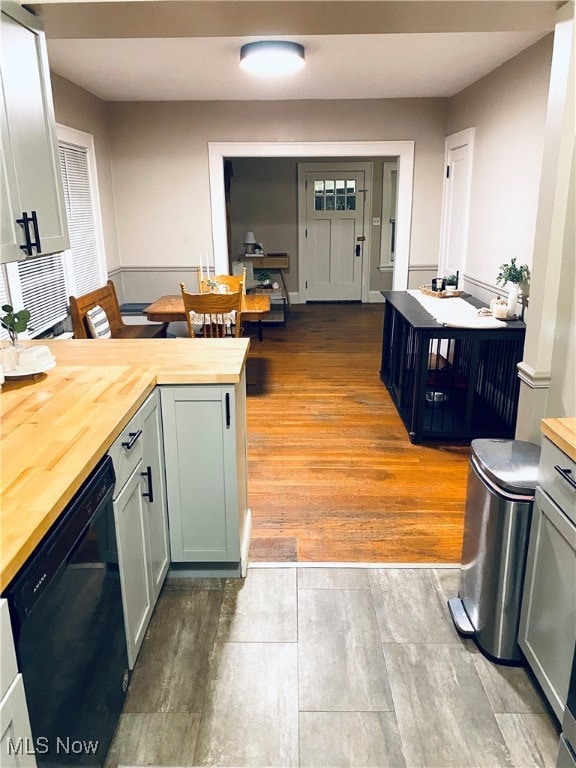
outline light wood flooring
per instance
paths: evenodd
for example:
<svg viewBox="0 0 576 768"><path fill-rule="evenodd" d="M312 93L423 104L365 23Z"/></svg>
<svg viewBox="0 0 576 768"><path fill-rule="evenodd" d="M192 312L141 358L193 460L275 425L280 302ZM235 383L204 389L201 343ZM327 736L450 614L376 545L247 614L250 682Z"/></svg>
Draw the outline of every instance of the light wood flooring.
<svg viewBox="0 0 576 768"><path fill-rule="evenodd" d="M262 343L253 330L248 365L248 415L249 503L252 510L251 562L265 561L278 562L453 563L460 562L469 450L467 446L413 445L379 375L383 317L382 304L310 304L291 307L286 328L266 325Z"/></svg>

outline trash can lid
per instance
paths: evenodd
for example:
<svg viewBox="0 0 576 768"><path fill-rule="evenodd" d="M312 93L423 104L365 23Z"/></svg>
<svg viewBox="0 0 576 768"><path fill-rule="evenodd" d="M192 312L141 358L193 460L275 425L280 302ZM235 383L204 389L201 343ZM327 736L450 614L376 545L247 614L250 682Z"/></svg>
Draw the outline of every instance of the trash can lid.
<svg viewBox="0 0 576 768"><path fill-rule="evenodd" d="M540 447L534 443L516 440L482 439L476 439L471 442L471 452L480 467L495 484L512 493L527 495L533 495L537 482L540 453Z"/></svg>

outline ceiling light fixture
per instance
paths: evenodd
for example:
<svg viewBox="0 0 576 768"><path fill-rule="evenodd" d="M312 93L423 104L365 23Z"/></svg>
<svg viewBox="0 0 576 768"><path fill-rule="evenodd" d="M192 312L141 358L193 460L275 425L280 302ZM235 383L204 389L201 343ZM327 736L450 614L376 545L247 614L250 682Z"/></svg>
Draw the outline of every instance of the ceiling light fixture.
<svg viewBox="0 0 576 768"><path fill-rule="evenodd" d="M305 64L305 53L304 46L298 43L285 41L256 41L242 46L240 53L240 66L251 73L270 77L294 73L302 68Z"/></svg>

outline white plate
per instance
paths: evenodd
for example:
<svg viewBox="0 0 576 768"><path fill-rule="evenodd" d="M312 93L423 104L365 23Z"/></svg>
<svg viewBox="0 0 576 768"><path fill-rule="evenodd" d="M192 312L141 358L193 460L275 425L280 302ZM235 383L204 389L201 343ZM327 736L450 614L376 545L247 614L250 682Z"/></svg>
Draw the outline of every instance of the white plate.
<svg viewBox="0 0 576 768"><path fill-rule="evenodd" d="M4 372L5 379L18 378L23 378L33 376L38 374L43 373L54 368L56 364L56 360L54 358L52 361L37 369L29 369L21 371L18 368L10 372Z"/></svg>

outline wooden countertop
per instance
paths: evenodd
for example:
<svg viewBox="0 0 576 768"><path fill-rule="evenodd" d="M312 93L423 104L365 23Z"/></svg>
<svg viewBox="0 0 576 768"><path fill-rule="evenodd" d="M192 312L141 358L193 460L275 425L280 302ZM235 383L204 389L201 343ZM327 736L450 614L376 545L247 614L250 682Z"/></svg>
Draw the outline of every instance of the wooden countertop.
<svg viewBox="0 0 576 768"><path fill-rule="evenodd" d="M247 356L250 340L246 338L213 339L169 338L165 339L135 340L114 339L100 340L56 340L45 342L55 356L58 364L73 365L153 365L158 367L157 384L234 384L240 381Z"/></svg>
<svg viewBox="0 0 576 768"><path fill-rule="evenodd" d="M56 368L33 378L6 380L0 394L0 457L1 467L0 490L0 589L4 589L22 566L112 443L157 384L235 384L241 381L250 339L69 340L45 342L56 357Z"/></svg>
<svg viewBox="0 0 576 768"><path fill-rule="evenodd" d="M555 445L563 451L574 461L576 461L576 417L566 417L564 418L549 418L541 421L541 430L542 434L549 438Z"/></svg>
<svg viewBox="0 0 576 768"><path fill-rule="evenodd" d="M2 504L0 514L0 588L4 588L24 563L138 408L155 386L157 369L127 366L71 367L57 365L54 369L33 379L22 379L4 383L0 399L1 435L1 473L0 488Z"/></svg>

